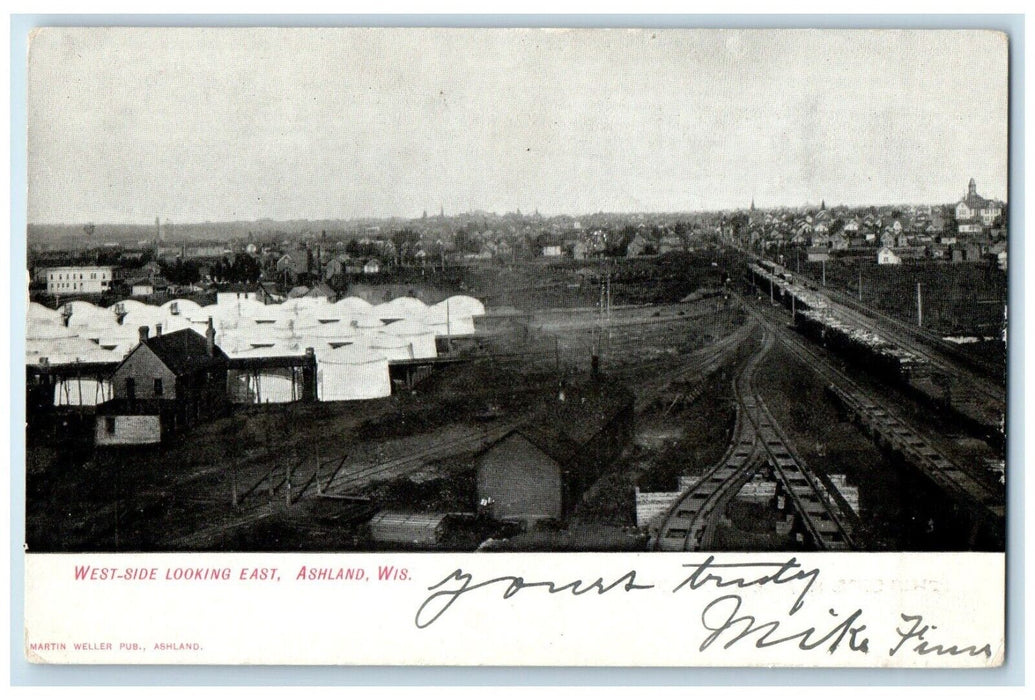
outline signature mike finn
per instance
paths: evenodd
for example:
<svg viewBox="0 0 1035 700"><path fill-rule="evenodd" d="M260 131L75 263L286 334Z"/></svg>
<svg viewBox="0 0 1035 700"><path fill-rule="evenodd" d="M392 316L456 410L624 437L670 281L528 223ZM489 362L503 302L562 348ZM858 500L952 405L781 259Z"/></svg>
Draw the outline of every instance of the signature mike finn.
<svg viewBox="0 0 1035 700"><path fill-rule="evenodd" d="M645 580L635 568L615 577L602 576L559 580L533 580L517 574L495 577L481 581L460 567L427 589L430 593L415 612L414 623L417 628L426 629L442 619L460 600L477 591L495 591L501 600L529 598L536 594L600 597L655 591L672 595L708 590L722 592L704 604L698 620L701 628L706 633L698 647L699 652L715 649L727 650L738 645L763 649L782 646L803 651L824 650L831 654L841 650L866 655L878 647L871 639L879 632L865 621L866 612L859 606L847 613L830 606L817 620L816 615L796 617L805 607L810 593L821 576L820 568L805 566L793 556L783 561L753 562L722 562L709 555L704 561L681 565L690 572L671 588ZM895 633L897 641L889 650L889 657L906 650L922 656L992 655L991 645L934 643L925 638L938 626L923 624L923 616L901 613L896 621L906 621L907 627L879 631ZM770 599L752 599L744 592L749 589L769 589L786 586L797 595L785 613L774 612Z"/></svg>

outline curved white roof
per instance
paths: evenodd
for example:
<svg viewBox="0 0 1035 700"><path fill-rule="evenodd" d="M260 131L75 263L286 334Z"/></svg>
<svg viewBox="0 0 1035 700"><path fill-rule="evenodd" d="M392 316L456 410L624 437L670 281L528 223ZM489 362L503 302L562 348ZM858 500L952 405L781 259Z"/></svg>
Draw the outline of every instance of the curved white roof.
<svg viewBox="0 0 1035 700"><path fill-rule="evenodd" d="M52 321L63 325L63 317L59 311L49 308L37 302L29 302L26 318L30 321Z"/></svg>
<svg viewBox="0 0 1035 700"><path fill-rule="evenodd" d="M366 343L369 348L376 349L391 349L404 348L409 346L410 342L401 336L392 335L382 332L377 332L366 337Z"/></svg>
<svg viewBox="0 0 1035 700"><path fill-rule="evenodd" d="M176 311L175 315L192 316L199 314L203 308L197 302L187 299L173 299L161 305L160 309L166 314L172 314L174 307Z"/></svg>
<svg viewBox="0 0 1035 700"><path fill-rule="evenodd" d="M293 356L304 354L304 350L301 350L292 343L275 342L271 345L264 344L258 346L239 344L232 354L233 357L264 357Z"/></svg>
<svg viewBox="0 0 1035 700"><path fill-rule="evenodd" d="M164 319L165 315L158 307L150 306L147 306L131 310L123 317L121 325L133 328L145 325L153 325L157 323L161 323Z"/></svg>
<svg viewBox="0 0 1035 700"><path fill-rule="evenodd" d="M352 326L348 322L342 321L341 322L321 324L303 329L300 335L304 337L325 338L352 338L357 336L360 332L358 328Z"/></svg>
<svg viewBox="0 0 1035 700"><path fill-rule="evenodd" d="M369 311L374 307L371 303L359 297L351 296L338 300L333 306L345 308L349 310L363 312Z"/></svg>
<svg viewBox="0 0 1035 700"><path fill-rule="evenodd" d="M429 325L434 325L452 323L472 323L473 316L465 310L449 307L447 316L447 307L444 305L436 305L428 308L426 312L417 318Z"/></svg>
<svg viewBox="0 0 1035 700"><path fill-rule="evenodd" d="M372 314L360 314L353 314L349 320L349 324L362 329L379 328L384 326L383 320Z"/></svg>
<svg viewBox="0 0 1035 700"><path fill-rule="evenodd" d="M378 363L378 362L387 364L387 359L385 355L360 344L351 344L325 352L320 358L320 362L328 364L354 365L359 364Z"/></svg>
<svg viewBox="0 0 1035 700"><path fill-rule="evenodd" d="M121 360L122 356L104 349L90 341L79 337L72 338L57 338L45 340L26 341L26 364L39 364L41 359L45 357L50 364L69 364L75 362L117 362Z"/></svg>
<svg viewBox="0 0 1035 700"><path fill-rule="evenodd" d="M434 307L440 307L444 309L448 306L450 315L471 316L485 315L485 308L483 303L476 298L464 295L455 295L434 305Z"/></svg>
<svg viewBox="0 0 1035 700"><path fill-rule="evenodd" d="M115 312L121 309L124 312L128 312L134 309L150 306L147 304L135 299L124 299L113 304L108 307L108 310Z"/></svg>
<svg viewBox="0 0 1035 700"><path fill-rule="evenodd" d="M95 312L104 312L108 310L101 307L99 307L88 301L77 300L64 303L58 307L58 312L63 313L67 311L74 315L77 314L89 314Z"/></svg>
<svg viewBox="0 0 1035 700"><path fill-rule="evenodd" d="M117 325L118 321L115 313L105 308L96 306L88 302L77 301L67 303L61 307L61 311L70 310L71 314L68 325L75 327L101 327Z"/></svg>
<svg viewBox="0 0 1035 700"><path fill-rule="evenodd" d="M297 315L297 316L290 318L292 325L291 327L298 330L313 328L323 325L315 314L309 312L305 312Z"/></svg>
<svg viewBox="0 0 1035 700"><path fill-rule="evenodd" d="M327 302L327 297L300 297L298 298L288 299L278 306L284 311L297 314L313 309L333 306Z"/></svg>
<svg viewBox="0 0 1035 700"><path fill-rule="evenodd" d="M26 329L26 341L55 339L60 338L73 338L78 336L75 330L65 327L62 323L44 320L31 319L27 322Z"/></svg>
<svg viewBox="0 0 1035 700"><path fill-rule="evenodd" d="M421 301L413 297L398 297L390 301L383 303L373 307L373 313L380 318L411 318L416 317L425 312L428 307Z"/></svg>
<svg viewBox="0 0 1035 700"><path fill-rule="evenodd" d="M111 344L107 341L131 341L135 342L139 341L139 332L138 328L123 325L92 332L101 340L102 344Z"/></svg>
<svg viewBox="0 0 1035 700"><path fill-rule="evenodd" d="M223 305L235 310L237 314L243 317L250 317L263 316L266 312L267 306L256 300L245 298L234 298Z"/></svg>
<svg viewBox="0 0 1035 700"><path fill-rule="evenodd" d="M426 324L418 320L412 319L406 319L385 325L382 332L389 334L400 336L421 335L432 334L433 330L429 328Z"/></svg>
<svg viewBox="0 0 1035 700"><path fill-rule="evenodd" d="M192 320L198 318L206 320L210 317L216 322L222 321L227 322L234 322L241 317L236 313L236 309L228 305L211 304L200 307L196 315Z"/></svg>

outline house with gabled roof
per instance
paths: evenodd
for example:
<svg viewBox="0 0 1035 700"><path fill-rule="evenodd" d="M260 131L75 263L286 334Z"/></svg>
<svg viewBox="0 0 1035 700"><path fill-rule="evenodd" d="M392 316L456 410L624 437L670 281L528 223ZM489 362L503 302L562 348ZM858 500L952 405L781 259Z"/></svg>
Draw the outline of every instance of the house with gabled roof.
<svg viewBox="0 0 1035 700"><path fill-rule="evenodd" d="M159 444L167 435L184 429L196 423L222 414L227 406L227 356L215 343L215 332L211 320L204 337L191 328L150 338L147 326L140 327L140 342L113 371L111 383L114 399L97 406L94 444L100 446Z"/></svg>
<svg viewBox="0 0 1035 700"><path fill-rule="evenodd" d="M877 254L877 261L878 265L897 265L901 264L901 257L889 248L887 247L882 247Z"/></svg>
<svg viewBox="0 0 1035 700"><path fill-rule="evenodd" d="M570 514L585 491L593 484L629 443L634 427L634 395L618 383L600 381L585 385L562 386L555 397L547 402L528 422L507 433L477 457L477 483L478 495L486 513L495 519L521 521L528 523L550 519L561 519Z"/></svg>

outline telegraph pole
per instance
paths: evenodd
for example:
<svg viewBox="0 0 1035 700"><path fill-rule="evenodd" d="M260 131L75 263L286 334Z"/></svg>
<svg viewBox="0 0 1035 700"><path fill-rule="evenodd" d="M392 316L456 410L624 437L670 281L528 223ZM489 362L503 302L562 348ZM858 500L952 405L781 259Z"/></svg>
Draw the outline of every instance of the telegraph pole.
<svg viewBox="0 0 1035 700"><path fill-rule="evenodd" d="M606 347L608 355L610 358L611 340L611 318L612 308L611 285L611 274L610 265L609 265L607 274L606 289L606 299L607 309L606 313L607 335L607 343Z"/></svg>
<svg viewBox="0 0 1035 700"><path fill-rule="evenodd" d="M917 319L918 327L922 327L922 323L923 319L922 310L921 283L917 282L916 288L917 292Z"/></svg>

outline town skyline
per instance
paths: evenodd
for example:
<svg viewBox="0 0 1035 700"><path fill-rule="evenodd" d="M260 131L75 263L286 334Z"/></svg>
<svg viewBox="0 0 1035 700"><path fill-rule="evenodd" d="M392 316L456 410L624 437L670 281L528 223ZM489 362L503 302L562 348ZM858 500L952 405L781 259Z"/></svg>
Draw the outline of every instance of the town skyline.
<svg viewBox="0 0 1035 700"><path fill-rule="evenodd" d="M721 211L745 209L753 198L758 209L812 206L861 206L955 203L973 176L984 197L1007 199L1006 41L990 32L787 32L650 30L232 30L173 30L158 44L146 30L45 30L35 38L30 52L29 223L96 223L148 225L156 215L178 222L404 219L446 213L539 211L543 216ZM962 98L955 86L961 82L981 89Z"/></svg>
<svg viewBox="0 0 1035 700"><path fill-rule="evenodd" d="M743 206L718 209L651 210L607 211L573 211L543 212L535 208L531 210L514 209L500 212L478 208L452 212L436 212L425 210L415 216L406 216L399 214L325 218L321 217L303 217L287 219L276 219L265 217L250 219L194 220L175 221L159 216L161 227L243 224L313 223L328 222L340 223L381 222L409 222L427 219L487 216L499 218L512 217L540 217L544 219L563 218L578 219L583 217L606 216L695 216L742 212L752 210L762 212L818 210L822 209L855 211L867 209L942 207L950 208L965 197L965 195L950 202L908 202L904 201L874 202L859 204L831 203L822 198L817 202L807 202L799 204L775 204L769 205L753 200ZM134 227L154 227L157 221L149 221L28 221L29 227L63 227L87 225ZM1008 204L1008 199L992 197L991 200Z"/></svg>

